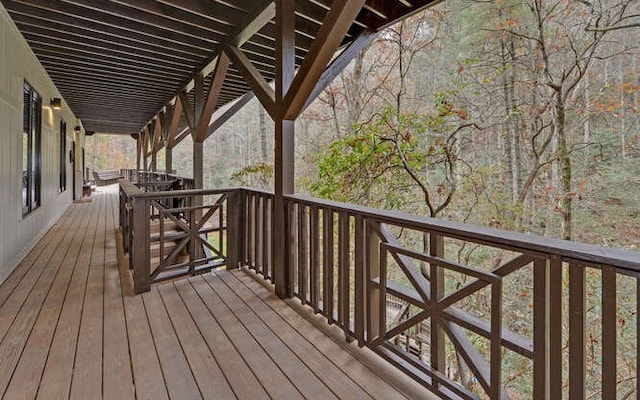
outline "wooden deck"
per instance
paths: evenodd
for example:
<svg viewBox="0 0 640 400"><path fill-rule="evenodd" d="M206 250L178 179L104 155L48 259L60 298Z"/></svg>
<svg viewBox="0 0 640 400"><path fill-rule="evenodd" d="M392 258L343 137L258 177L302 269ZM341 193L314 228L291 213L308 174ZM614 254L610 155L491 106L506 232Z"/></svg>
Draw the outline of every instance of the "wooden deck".
<svg viewBox="0 0 640 400"><path fill-rule="evenodd" d="M435 398L431 394L368 351L339 339L337 331L319 321L317 316L309 315L293 301L282 302L249 273L242 270L205 275L160 286L141 296L133 296L129 279L121 279L116 241L117 211L117 189L113 186L100 188L90 203L74 204L0 287L0 397L8 399L96 399L189 399L193 398L218 399L336 399L368 399Z"/></svg>

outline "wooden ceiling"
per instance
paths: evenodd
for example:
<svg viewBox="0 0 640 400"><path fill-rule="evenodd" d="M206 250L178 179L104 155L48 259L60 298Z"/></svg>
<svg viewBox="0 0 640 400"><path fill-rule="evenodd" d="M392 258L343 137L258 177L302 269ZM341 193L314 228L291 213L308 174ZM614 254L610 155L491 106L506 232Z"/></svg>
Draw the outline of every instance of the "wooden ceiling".
<svg viewBox="0 0 640 400"><path fill-rule="evenodd" d="M252 0L0 0L68 103L87 131L128 134L136 133L182 90L190 88L193 78L204 71L206 86L211 78L211 64L225 44L237 45L268 82L273 79L275 71L275 6L272 1ZM343 46L352 41L364 30L376 31L431 4L434 0L369 0L343 40ZM296 0L296 67L300 66L334 0ZM250 91L241 74L232 63L226 75L218 106L222 106Z"/></svg>

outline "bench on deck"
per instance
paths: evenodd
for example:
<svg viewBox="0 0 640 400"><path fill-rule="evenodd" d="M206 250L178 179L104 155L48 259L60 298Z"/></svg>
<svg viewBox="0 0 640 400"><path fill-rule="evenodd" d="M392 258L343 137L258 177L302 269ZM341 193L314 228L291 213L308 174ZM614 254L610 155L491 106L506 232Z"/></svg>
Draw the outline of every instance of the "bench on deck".
<svg viewBox="0 0 640 400"><path fill-rule="evenodd" d="M123 177L119 170L109 170L99 171L91 170L94 180L95 184L98 186L103 186L110 185L118 183L118 179L123 179Z"/></svg>

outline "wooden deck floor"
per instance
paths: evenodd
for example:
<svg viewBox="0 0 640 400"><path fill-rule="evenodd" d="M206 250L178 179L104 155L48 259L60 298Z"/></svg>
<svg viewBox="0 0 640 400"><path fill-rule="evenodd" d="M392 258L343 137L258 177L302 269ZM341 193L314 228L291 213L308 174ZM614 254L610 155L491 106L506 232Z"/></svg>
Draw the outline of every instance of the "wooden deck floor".
<svg viewBox="0 0 640 400"><path fill-rule="evenodd" d="M282 302L246 271L220 272L162 285L141 296L133 296L127 279L120 280L115 230L117 223L117 188L104 187L94 194L92 203L74 204L0 287L0 397L8 399L96 399L192 399L298 399L370 399L433 398L430 393L369 352L340 341L332 327L319 325L312 315L303 319L304 310L292 301Z"/></svg>

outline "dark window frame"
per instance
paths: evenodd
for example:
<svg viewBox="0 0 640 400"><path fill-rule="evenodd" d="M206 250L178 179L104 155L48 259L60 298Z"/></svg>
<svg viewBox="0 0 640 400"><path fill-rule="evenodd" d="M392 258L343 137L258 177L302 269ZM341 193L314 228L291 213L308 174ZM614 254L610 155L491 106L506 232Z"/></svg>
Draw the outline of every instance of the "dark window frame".
<svg viewBox="0 0 640 400"><path fill-rule="evenodd" d="M42 202L41 195L41 174L42 164L41 155L42 109L42 98L29 83L25 81L23 88L23 150L22 189L22 210L23 216L28 214L40 207Z"/></svg>
<svg viewBox="0 0 640 400"><path fill-rule="evenodd" d="M61 119L60 122L60 130L59 128L60 140L59 169L59 192L62 193L67 190L67 148L66 143L67 129L67 125L65 120Z"/></svg>

